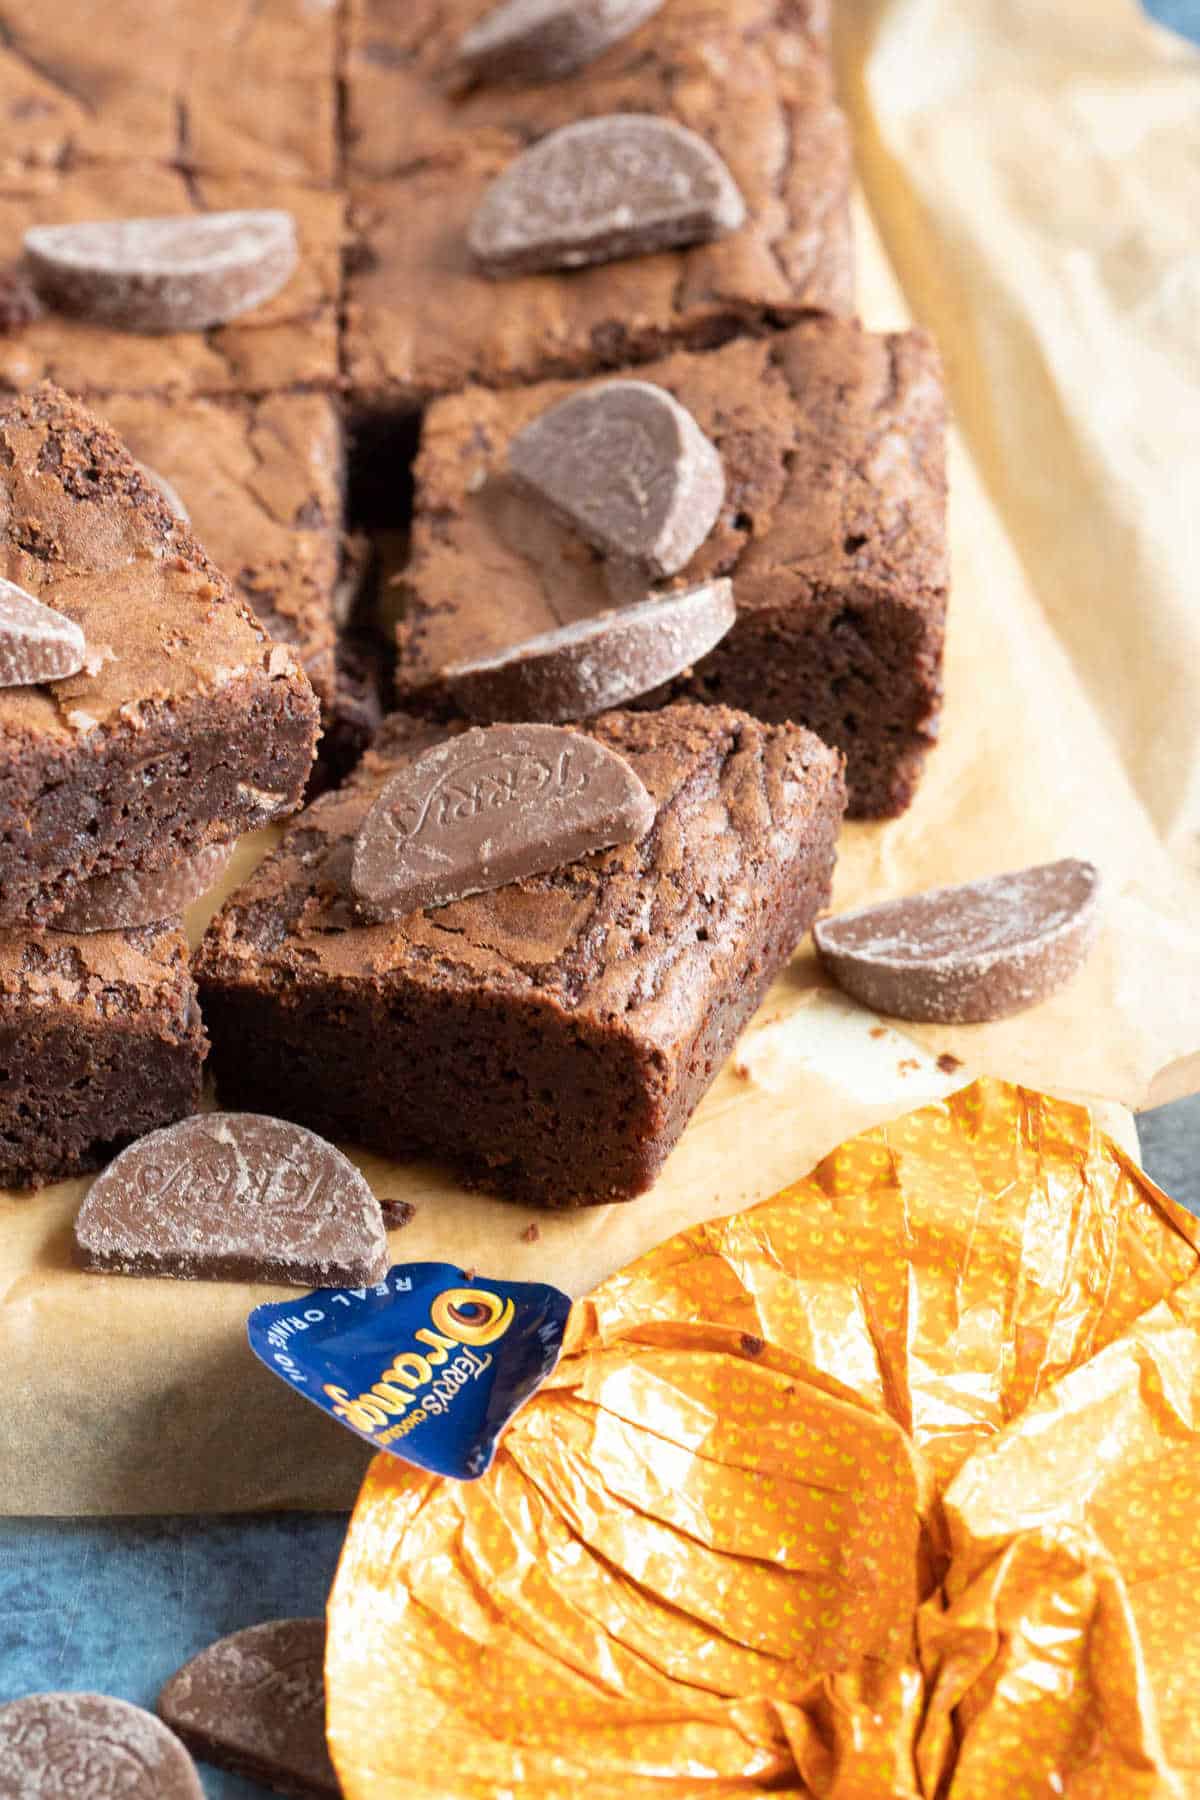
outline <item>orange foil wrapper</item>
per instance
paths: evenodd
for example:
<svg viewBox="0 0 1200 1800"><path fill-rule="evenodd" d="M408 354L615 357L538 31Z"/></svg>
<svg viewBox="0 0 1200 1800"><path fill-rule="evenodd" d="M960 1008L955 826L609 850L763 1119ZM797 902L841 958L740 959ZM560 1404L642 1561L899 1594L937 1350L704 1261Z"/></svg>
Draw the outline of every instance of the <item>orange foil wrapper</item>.
<svg viewBox="0 0 1200 1800"><path fill-rule="evenodd" d="M1100 1135L1085 1108L988 1080L842 1145L804 1180L750 1211L675 1236L575 1305L557 1370L509 1428L486 1478L458 1485L380 1455L367 1474L331 1601L327 1682L331 1749L348 1800L627 1800L768 1793L838 1800L1200 1796L1200 1648L1191 1644L1200 1584L1200 1229Z"/></svg>

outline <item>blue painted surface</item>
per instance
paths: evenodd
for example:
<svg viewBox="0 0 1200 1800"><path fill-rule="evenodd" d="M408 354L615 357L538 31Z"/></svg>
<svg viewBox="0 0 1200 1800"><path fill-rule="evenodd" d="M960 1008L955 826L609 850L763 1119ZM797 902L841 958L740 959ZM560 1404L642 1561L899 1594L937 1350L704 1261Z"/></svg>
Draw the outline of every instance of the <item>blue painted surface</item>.
<svg viewBox="0 0 1200 1800"><path fill-rule="evenodd" d="M164 1681L181 1664L223 1634L279 1616L312 1616L322 1614L346 1527L345 1515L291 1515L212 1520L70 1521L0 1520L0 1703L32 1691L63 1688L99 1690L151 1708ZM209 1800L251 1800L265 1792L254 1783L204 1767L202 1773Z"/></svg>
<svg viewBox="0 0 1200 1800"><path fill-rule="evenodd" d="M93 1688L152 1707L159 1687L182 1662L221 1635L276 1616L310 1616L322 1612L344 1533L344 1516L289 1515L246 1519L90 1522L0 1520L0 1702L40 1688ZM1200 1099L1161 1109L1141 1121L1146 1166L1165 1189L1200 1213ZM1147 0L1147 9L1155 18L1200 42L1200 0ZM204 1768L202 1772L209 1800L252 1800L265 1792L253 1783Z"/></svg>
<svg viewBox="0 0 1200 1800"><path fill-rule="evenodd" d="M1200 42L1200 0L1146 0L1146 10L1158 21Z"/></svg>

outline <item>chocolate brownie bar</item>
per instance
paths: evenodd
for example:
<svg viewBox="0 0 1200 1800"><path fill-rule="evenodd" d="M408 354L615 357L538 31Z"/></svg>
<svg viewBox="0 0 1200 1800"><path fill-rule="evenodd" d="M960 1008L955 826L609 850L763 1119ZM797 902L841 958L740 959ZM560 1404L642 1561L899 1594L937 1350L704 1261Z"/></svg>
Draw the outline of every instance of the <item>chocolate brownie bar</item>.
<svg viewBox="0 0 1200 1800"><path fill-rule="evenodd" d="M335 597L338 584L343 481L341 420L331 398L317 394L287 394L256 400L169 400L157 395L108 395L96 406L129 450L149 471L167 480L185 506L195 535L274 638L295 646L328 720L335 700Z"/></svg>
<svg viewBox="0 0 1200 1800"><path fill-rule="evenodd" d="M300 244L296 271L275 297L223 326L204 331L151 334L117 329L50 311L0 339L0 386L23 390L46 377L79 394L154 393L177 395L254 394L334 386L338 372L337 334L344 208L340 195L258 177L191 177L178 170L149 163L106 167L88 166L0 180L0 263L18 261L29 226L243 209L281 209L293 214Z"/></svg>
<svg viewBox="0 0 1200 1800"><path fill-rule="evenodd" d="M0 169L29 165L58 168L69 162L156 160L207 173L242 173L316 183L331 183L336 169L336 5L330 0L153 0L105 0L102 10L91 0L57 0L39 8L0 0L0 113L5 147Z"/></svg>
<svg viewBox="0 0 1200 1800"><path fill-rule="evenodd" d="M410 171L420 160L443 158L469 138L525 142L583 117L615 112L667 111L677 90L685 108L694 103L691 88L708 89L727 80L727 57L747 45L764 45L775 67L764 86L765 114L772 117L797 94L828 99L831 87L829 0L665 0L637 30L619 37L601 56L554 80L466 81L455 71L456 50L464 34L494 8L495 0L346 0L345 60L346 166L351 175L375 181Z"/></svg>
<svg viewBox="0 0 1200 1800"><path fill-rule="evenodd" d="M5 506L0 519L0 574L82 627L88 658L80 673L40 685L0 688L0 919L9 924L52 919L81 881L127 868L163 868L202 847L287 814L298 805L312 764L318 721L316 699L291 649L272 642L156 488L109 430L61 392L46 385L28 396L0 401L0 445Z"/></svg>
<svg viewBox="0 0 1200 1800"><path fill-rule="evenodd" d="M830 97L827 64L799 35L774 22L789 6L761 7L763 28L742 34L713 20L714 8L668 4L643 30L571 80L468 98L451 123L435 128L446 99L418 104L430 80L421 52L397 70L391 114L416 121L391 173L375 172L387 158L371 151L372 173L351 182L351 248L345 321L345 366L355 400L366 412L402 413L470 382L502 386L644 361L679 346L703 347L817 312L847 313L853 307L849 211L850 157L845 121ZM613 112L660 114L696 132L720 152L749 209L746 224L713 242L560 273L489 279L474 266L467 242L468 226L485 190L527 144L560 124ZM385 84L376 89L360 131L367 147L384 142ZM465 20L483 7L416 7L413 12Z"/></svg>
<svg viewBox="0 0 1200 1800"><path fill-rule="evenodd" d="M132 931L75 935L55 933L0 933L0 1188L29 1187L95 1168L133 1138L194 1111L199 1104L202 1065L207 1048L181 930L165 925Z"/></svg>
<svg viewBox="0 0 1200 1800"><path fill-rule="evenodd" d="M389 1155L436 1153L478 1185L554 1207L630 1198L649 1186L767 986L827 899L844 794L839 757L801 728L768 727L728 709L684 704L658 712L606 714L586 730L627 759L658 805L657 822L642 842L591 855L567 867L384 925L362 924L348 896L349 863L357 831L386 779L405 757L442 734L403 718L390 720L347 787L314 803L214 920L195 963L220 1093L227 1105L274 1112Z"/></svg>
<svg viewBox="0 0 1200 1800"><path fill-rule="evenodd" d="M744 709L767 721L795 720L846 752L852 813L887 817L907 807L937 728L947 587L943 394L936 351L922 333L875 336L848 322L815 319L766 340L743 340L704 354L679 353L640 372L678 398L721 452L726 478L725 505L711 536L674 580L677 586L732 575L739 615L733 629L695 671L687 692ZM614 604L604 561L534 501L519 496L503 477L508 445L518 430L573 389L557 383L500 393L472 389L433 404L424 421L398 669L400 703L437 713L450 710L438 673L449 664L496 653L508 645Z"/></svg>

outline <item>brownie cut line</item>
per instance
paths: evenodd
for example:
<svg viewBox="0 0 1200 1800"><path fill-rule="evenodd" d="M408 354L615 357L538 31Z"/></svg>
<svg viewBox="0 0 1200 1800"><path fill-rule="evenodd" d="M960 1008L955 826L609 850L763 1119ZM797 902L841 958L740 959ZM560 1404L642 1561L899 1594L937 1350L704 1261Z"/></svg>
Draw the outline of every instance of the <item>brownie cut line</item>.
<svg viewBox="0 0 1200 1800"><path fill-rule="evenodd" d="M895 815L908 806L938 728L948 576L945 528L944 395L937 353L925 333L870 334L855 322L807 320L769 339L740 341L703 354L680 352L639 372L674 396L717 448L724 466L725 500L714 529L672 582L679 587L731 576L738 613L732 628L686 679L657 696L688 695L734 706L769 722L798 721L846 754L851 814L867 818ZM501 393L476 388L434 402L425 416L418 459L411 557L401 577L405 606L398 636L397 690L401 706L444 717L454 712L453 683L443 672L645 594L615 586L612 565L507 476L508 447L523 428L584 385L555 382Z"/></svg>
<svg viewBox="0 0 1200 1800"><path fill-rule="evenodd" d="M827 899L845 793L839 755L797 726L768 727L726 708L680 704L658 712L605 714L586 731L627 760L657 803L657 820L644 840L583 858L564 868L388 924L362 924L350 896L349 871L357 830L384 783L406 757L440 738L441 730L398 715L388 722L346 787L313 803L216 918L195 960L219 1093L225 1105L272 1112L395 1158L431 1153L475 1185L551 1207L630 1198L648 1188L769 984Z"/></svg>

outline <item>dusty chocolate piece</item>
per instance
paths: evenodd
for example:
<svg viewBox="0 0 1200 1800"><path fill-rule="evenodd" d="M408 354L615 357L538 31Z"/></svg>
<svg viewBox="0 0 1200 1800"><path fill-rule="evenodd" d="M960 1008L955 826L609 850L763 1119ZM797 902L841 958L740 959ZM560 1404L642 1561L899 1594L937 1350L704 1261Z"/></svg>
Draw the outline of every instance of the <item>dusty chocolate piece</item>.
<svg viewBox="0 0 1200 1800"><path fill-rule="evenodd" d="M80 627L71 619L36 600L13 582L0 577L0 687L29 685L67 678L83 668L86 656L85 640Z"/></svg>
<svg viewBox="0 0 1200 1800"><path fill-rule="evenodd" d="M160 871L126 871L96 879L73 890L52 926L56 932L87 933L127 930L176 917L214 885L233 856L233 844L211 844L185 860Z"/></svg>
<svg viewBox="0 0 1200 1800"><path fill-rule="evenodd" d="M60 311L121 329L147 333L200 331L225 323L270 299L286 283L297 263L296 228L290 214L276 210L250 210L32 227L24 236L25 253L35 286L44 303Z"/></svg>
<svg viewBox="0 0 1200 1800"><path fill-rule="evenodd" d="M720 455L687 411L669 393L649 382L613 381L573 395L547 410L516 435L509 447L509 472L520 488L539 497L591 544L657 578L674 574L687 563L712 530L725 499L725 480Z"/></svg>
<svg viewBox="0 0 1200 1800"><path fill-rule="evenodd" d="M254 1113L197 1114L133 1143L99 1176L86 1197L76 1221L75 1238L85 1267L127 1275L279 1282L300 1286L356 1286L380 1280L387 1268L387 1248L379 1205L363 1177L331 1143L291 1123Z"/></svg>
<svg viewBox="0 0 1200 1800"><path fill-rule="evenodd" d="M199 1778L188 1752L168 1728L151 1714L124 1701L93 1693L53 1692L27 1696L0 1707L0 1794L7 1800L62 1800L69 1795L88 1800L205 1800Z"/></svg>
<svg viewBox="0 0 1200 1800"><path fill-rule="evenodd" d="M682 674L713 647L733 625L736 614L732 584L724 578L700 586L652 597L531 638L496 656L447 667L444 679L446 691L462 715L477 720L538 720L557 722L586 718L613 707L624 705Z"/></svg>
<svg viewBox="0 0 1200 1800"><path fill-rule="evenodd" d="M282 1619L259 1624L219 1640L186 1663L163 1687L156 1706L161 1718L202 1759L299 1800L339 1796L341 1791L326 1746L324 1677L325 1627L322 1619Z"/></svg>
<svg viewBox="0 0 1200 1800"><path fill-rule="evenodd" d="M889 816L907 807L938 728L948 575L945 518L944 397L936 350L922 332L876 335L839 320L812 320L762 338L747 337L702 354L681 352L649 366L643 374L686 407L723 458L727 495L717 525L673 583L692 586L726 575L734 581L737 623L687 677L666 691L738 707L770 722L797 721L846 753L852 812L862 817ZM532 637L593 616L629 594L613 586L616 567L507 482L508 446L521 430L579 387L558 381L523 390L471 390L435 402L423 419L409 561L402 572L397 691L403 705L441 715L453 709L443 682L448 667L501 655Z"/></svg>
<svg viewBox="0 0 1200 1800"><path fill-rule="evenodd" d="M191 516L179 493L172 483L165 477L144 463L139 462L138 466L146 480L158 489L170 511L184 524L191 524Z"/></svg>
<svg viewBox="0 0 1200 1800"><path fill-rule="evenodd" d="M1100 923L1100 877L1095 865L1071 858L969 883L935 889L856 910L817 923L813 934L822 962L842 988L873 1010L904 1019L944 1023L967 1023L997 1019L1038 1004L1070 979L1085 961Z"/></svg>
<svg viewBox="0 0 1200 1800"><path fill-rule="evenodd" d="M346 894L345 876L360 823L393 771L438 733L426 723L395 714L346 786L312 804L215 919L198 951L197 969L222 1103L287 1113L316 1129L395 1157L437 1154L476 1184L551 1207L630 1198L649 1186L769 984L826 901L844 795L839 757L797 726L767 727L720 706L681 705L653 713L608 713L583 731L627 759L655 799L657 823L643 840L445 907L384 924L364 924Z"/></svg>
<svg viewBox="0 0 1200 1800"><path fill-rule="evenodd" d="M385 1229L389 1231L403 1229L411 1222L416 1213L416 1204L403 1199L391 1198L380 1201Z"/></svg>
<svg viewBox="0 0 1200 1800"><path fill-rule="evenodd" d="M423 751L389 780L365 818L355 841L351 887L371 918L400 918L425 907L438 907L568 865L594 852L639 841L654 824L655 807L643 784L621 755L593 739L553 726L533 724L477 728Z"/></svg>
<svg viewBox="0 0 1200 1800"><path fill-rule="evenodd" d="M641 27L661 6L664 0L502 0L466 31L458 45L457 60L460 70L470 78L486 81L540 82L561 79L589 63L622 38Z"/></svg>
<svg viewBox="0 0 1200 1800"><path fill-rule="evenodd" d="M729 170L717 152L696 133L672 120L644 114L614 114L567 125L527 150L491 184L476 211L468 231L469 246L482 272L494 277L574 268L707 242L737 230L746 221L745 203Z"/></svg>
<svg viewBox="0 0 1200 1800"><path fill-rule="evenodd" d="M79 883L121 872L162 870L202 848L284 815L298 805L313 762L318 704L292 649L271 640L113 434L60 391L46 385L21 398L0 398L0 456L4 505L0 510L0 574L80 625L89 655L77 674L39 686L0 689L0 920L7 924L51 923Z"/></svg>
<svg viewBox="0 0 1200 1800"><path fill-rule="evenodd" d="M257 178L190 175L181 168L138 163L100 166L85 163L45 169L31 186L0 182L0 261L20 256L26 232L33 227L126 220L141 215L207 218L218 212L268 208L288 213L295 221L300 256L294 274L274 297L211 331L142 332L118 329L108 322L50 309L9 336L0 335L0 386L24 393L45 377L105 410L101 395L183 396L243 394L254 397L331 387L338 380L338 316L345 203L342 193ZM273 7L294 7L298 0L264 0ZM0 25L12 2L0 0ZM5 52L0 39L0 88Z"/></svg>

